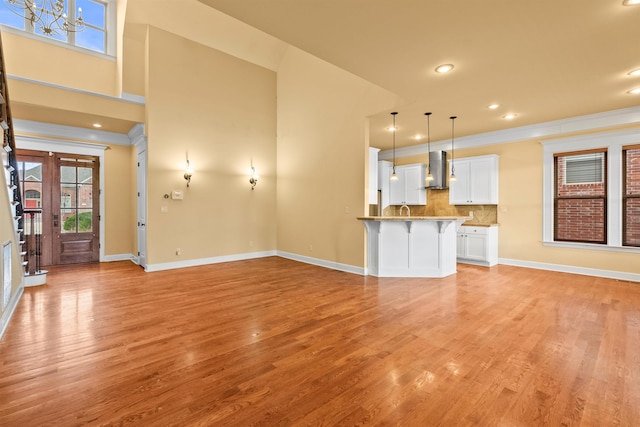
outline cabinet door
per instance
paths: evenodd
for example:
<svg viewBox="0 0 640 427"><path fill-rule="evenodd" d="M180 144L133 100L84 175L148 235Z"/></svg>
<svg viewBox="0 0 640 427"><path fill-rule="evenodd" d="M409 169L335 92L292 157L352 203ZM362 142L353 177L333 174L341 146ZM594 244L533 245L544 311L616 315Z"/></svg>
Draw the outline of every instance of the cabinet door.
<svg viewBox="0 0 640 427"><path fill-rule="evenodd" d="M494 188L495 161L491 158L476 159L470 164L469 173L469 193L468 197L469 203L480 204L487 204L498 203L494 196L495 193Z"/></svg>
<svg viewBox="0 0 640 427"><path fill-rule="evenodd" d="M369 204L378 204L378 155L379 149L371 147L369 149L369 178L368 201Z"/></svg>
<svg viewBox="0 0 640 427"><path fill-rule="evenodd" d="M465 258L466 247L465 240L465 236L463 231L458 231L457 235L456 244L456 252L457 258Z"/></svg>
<svg viewBox="0 0 640 427"><path fill-rule="evenodd" d="M475 234L469 233L465 235L466 237L466 251L465 258L474 260L487 261L487 236L482 234Z"/></svg>
<svg viewBox="0 0 640 427"><path fill-rule="evenodd" d="M419 205L427 203L423 195L426 195L424 175L421 170L423 170L419 164L414 166L409 166L403 169L405 188L405 203L409 205Z"/></svg>
<svg viewBox="0 0 640 427"><path fill-rule="evenodd" d="M405 200L405 190L406 186L405 181L405 175L403 171L402 167L396 166L396 172L398 179L389 181L389 205L400 205L404 204Z"/></svg>
<svg viewBox="0 0 640 427"><path fill-rule="evenodd" d="M392 163L391 162L382 160L378 162L378 188L381 193L381 210L385 208L390 205L390 179Z"/></svg>
<svg viewBox="0 0 640 427"><path fill-rule="evenodd" d="M463 159L459 160L454 160L453 165L457 181L449 182L449 198L450 204L455 205L469 204L470 161ZM451 170L452 161L449 164Z"/></svg>

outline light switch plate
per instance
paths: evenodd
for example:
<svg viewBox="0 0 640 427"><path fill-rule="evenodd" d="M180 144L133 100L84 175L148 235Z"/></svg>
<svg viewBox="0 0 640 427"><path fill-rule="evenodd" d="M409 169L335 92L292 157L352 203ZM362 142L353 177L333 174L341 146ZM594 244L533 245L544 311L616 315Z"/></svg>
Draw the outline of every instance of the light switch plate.
<svg viewBox="0 0 640 427"><path fill-rule="evenodd" d="M182 200L183 198L183 192L178 190L173 190L171 196L173 200Z"/></svg>

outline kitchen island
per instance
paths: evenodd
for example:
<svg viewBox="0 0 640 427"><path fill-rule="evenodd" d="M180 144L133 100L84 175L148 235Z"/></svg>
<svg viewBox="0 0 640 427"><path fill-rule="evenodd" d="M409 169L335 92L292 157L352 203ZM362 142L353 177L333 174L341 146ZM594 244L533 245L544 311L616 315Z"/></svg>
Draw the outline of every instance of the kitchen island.
<svg viewBox="0 0 640 427"><path fill-rule="evenodd" d="M363 221L367 232L367 274L379 277L418 277L439 278L448 276L456 273L456 232L460 225L472 217L460 216L368 216L357 218Z"/></svg>

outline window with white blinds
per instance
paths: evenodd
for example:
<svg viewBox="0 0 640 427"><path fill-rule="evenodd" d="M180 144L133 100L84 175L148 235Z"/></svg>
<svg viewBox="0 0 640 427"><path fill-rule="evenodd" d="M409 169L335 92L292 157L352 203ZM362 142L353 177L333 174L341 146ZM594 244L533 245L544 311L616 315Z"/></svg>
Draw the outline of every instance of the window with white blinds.
<svg viewBox="0 0 640 427"><path fill-rule="evenodd" d="M605 156L603 152L598 152L594 153L572 155L563 157L565 163L564 174L564 183L568 185L571 184L588 184L603 183L605 166L604 162Z"/></svg>

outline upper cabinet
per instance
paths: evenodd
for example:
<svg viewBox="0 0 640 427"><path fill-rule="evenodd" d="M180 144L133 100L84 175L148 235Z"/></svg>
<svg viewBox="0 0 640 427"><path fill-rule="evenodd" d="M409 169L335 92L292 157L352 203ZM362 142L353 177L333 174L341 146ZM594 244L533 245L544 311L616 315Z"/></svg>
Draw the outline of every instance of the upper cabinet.
<svg viewBox="0 0 640 427"><path fill-rule="evenodd" d="M489 155L475 157L456 159L452 163L455 171L456 181L449 182L449 204L455 205L498 204L498 162L499 156L495 155ZM452 162L453 161L449 161L450 171Z"/></svg>
<svg viewBox="0 0 640 427"><path fill-rule="evenodd" d="M395 181L389 181L389 201L390 205L422 205L426 204L426 189L425 185L426 171L426 164L413 164L411 165L396 166L396 173L399 179Z"/></svg>
<svg viewBox="0 0 640 427"><path fill-rule="evenodd" d="M393 163L389 161L382 160L378 162L378 190L380 190L380 204L379 209L380 213L384 209L390 205L389 194L390 179L391 171Z"/></svg>
<svg viewBox="0 0 640 427"><path fill-rule="evenodd" d="M378 204L378 152L381 151L377 148L369 147L369 178L368 201L369 204Z"/></svg>

